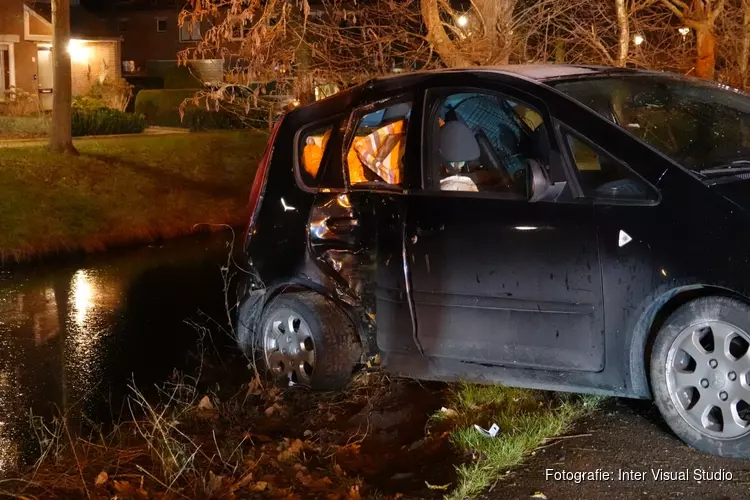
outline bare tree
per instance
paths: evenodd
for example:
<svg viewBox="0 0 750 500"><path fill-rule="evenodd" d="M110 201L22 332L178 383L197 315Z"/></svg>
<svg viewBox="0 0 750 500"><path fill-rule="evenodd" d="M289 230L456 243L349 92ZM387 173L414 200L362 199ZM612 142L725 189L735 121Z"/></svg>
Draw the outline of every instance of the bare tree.
<svg viewBox="0 0 750 500"><path fill-rule="evenodd" d="M624 67L628 59L630 40L630 34L629 15L625 0L615 0L615 7L617 19L618 33L618 45L617 66Z"/></svg>
<svg viewBox="0 0 750 500"><path fill-rule="evenodd" d="M70 0L52 0L53 46L54 69L53 78L53 104L49 146L52 151L77 154L72 142L72 76L70 55L68 51L70 40Z"/></svg>
<svg viewBox="0 0 750 500"><path fill-rule="evenodd" d="M714 25L724 9L724 0L685 0L660 0L661 4L671 11L685 26L694 30L696 38L696 50L695 73L699 78L714 79L716 63L716 39L714 31Z"/></svg>
<svg viewBox="0 0 750 500"><path fill-rule="evenodd" d="M748 78L748 64L750 61L750 0L742 0L742 17L743 21L742 26L742 47L740 55L740 80L739 85L743 88L747 88Z"/></svg>

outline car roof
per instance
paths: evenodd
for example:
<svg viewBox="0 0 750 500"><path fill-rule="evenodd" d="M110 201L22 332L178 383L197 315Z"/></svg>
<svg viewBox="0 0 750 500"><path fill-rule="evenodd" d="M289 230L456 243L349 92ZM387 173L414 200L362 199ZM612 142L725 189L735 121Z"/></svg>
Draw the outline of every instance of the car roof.
<svg viewBox="0 0 750 500"><path fill-rule="evenodd" d="M405 80L414 80L437 74L458 73L493 73L520 77L541 82L552 79L595 76L617 73L642 74L655 74L651 71L629 68L622 68L606 66L559 64L509 64L511 65L466 67L460 68L444 68L396 74L375 78L362 85L376 86L379 82L393 82Z"/></svg>
<svg viewBox="0 0 750 500"><path fill-rule="evenodd" d="M319 112L342 112L358 100L362 96L367 95L375 97L416 86L439 75L457 74L476 75L495 75L506 78L524 80L533 84L543 85L549 82L594 78L616 74L647 75L664 74L639 69L604 66L559 64L524 64L522 65L487 66L456 68L446 68L400 73L378 77L351 87L322 100L301 107L291 112L295 122L302 123L315 119Z"/></svg>

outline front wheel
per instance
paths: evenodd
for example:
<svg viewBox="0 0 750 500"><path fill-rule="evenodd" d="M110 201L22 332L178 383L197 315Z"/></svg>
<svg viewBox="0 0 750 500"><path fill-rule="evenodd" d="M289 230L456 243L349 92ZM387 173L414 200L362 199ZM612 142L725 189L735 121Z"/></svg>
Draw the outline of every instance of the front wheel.
<svg viewBox="0 0 750 500"><path fill-rule="evenodd" d="M344 312L330 300L315 292L303 292L281 295L273 299L263 313L260 327L258 332L260 345L266 366L276 377L321 390L335 390L343 388L348 382L361 353L354 326Z"/></svg>
<svg viewBox="0 0 750 500"><path fill-rule="evenodd" d="M703 451L728 458L750 458L750 306L740 301L725 297L704 297L690 302L677 309L667 320L658 334L653 347L650 366L651 384L655 402L668 425L686 444Z"/></svg>

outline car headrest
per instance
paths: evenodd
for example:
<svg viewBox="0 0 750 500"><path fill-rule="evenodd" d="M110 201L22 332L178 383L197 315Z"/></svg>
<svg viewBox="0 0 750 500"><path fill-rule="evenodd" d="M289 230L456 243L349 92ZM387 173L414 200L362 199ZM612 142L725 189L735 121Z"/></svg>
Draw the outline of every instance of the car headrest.
<svg viewBox="0 0 750 500"><path fill-rule="evenodd" d="M381 121L386 122L395 119L402 119L406 117L410 114L411 108L410 103L399 103L386 108Z"/></svg>
<svg viewBox="0 0 750 500"><path fill-rule="evenodd" d="M453 163L474 161L480 158L480 149L477 140L472 132L467 125L457 121L446 122L440 129L439 134L439 151L444 161L448 163Z"/></svg>

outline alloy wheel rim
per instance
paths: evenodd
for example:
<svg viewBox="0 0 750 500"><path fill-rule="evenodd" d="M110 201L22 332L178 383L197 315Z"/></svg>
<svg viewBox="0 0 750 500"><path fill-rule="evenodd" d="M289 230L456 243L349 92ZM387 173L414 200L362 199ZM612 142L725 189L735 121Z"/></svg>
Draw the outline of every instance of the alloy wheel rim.
<svg viewBox="0 0 750 500"><path fill-rule="evenodd" d="M701 434L716 439L736 439L750 432L750 335L736 326L722 321L706 321L686 327L677 337L668 351L666 370L668 391L673 404L683 419Z"/></svg>
<svg viewBox="0 0 750 500"><path fill-rule="evenodd" d="M263 333L263 348L266 365L275 375L287 377L291 381L295 383L309 383L315 366L315 347L311 331L308 324L290 308L280 308L275 310L265 323Z"/></svg>

